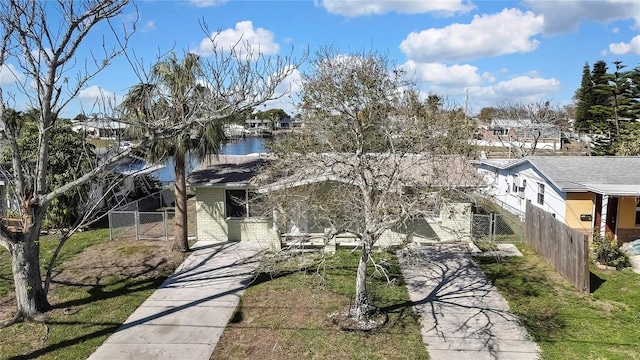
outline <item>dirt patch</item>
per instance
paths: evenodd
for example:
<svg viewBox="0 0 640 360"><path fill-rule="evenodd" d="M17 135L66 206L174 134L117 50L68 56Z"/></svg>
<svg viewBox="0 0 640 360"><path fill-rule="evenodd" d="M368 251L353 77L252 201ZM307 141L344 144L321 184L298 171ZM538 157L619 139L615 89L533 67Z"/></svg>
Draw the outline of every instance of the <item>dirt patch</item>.
<svg viewBox="0 0 640 360"><path fill-rule="evenodd" d="M55 283L78 282L90 285L87 281L99 281L99 279L111 276L118 276L128 278L134 278L141 277L146 278L162 276L168 269L173 270L183 261L184 254L169 251L171 244L167 242L151 241L113 241L90 247L63 264L63 269L52 277Z"/></svg>
<svg viewBox="0 0 640 360"><path fill-rule="evenodd" d="M348 306L349 298L311 287L291 289L275 288L255 292L250 289L246 292L243 298L223 335L217 345L211 359L286 359L305 358L306 352L305 341L295 341L298 337L307 338L310 342L315 338L312 334L322 333L326 330L332 334L335 330L328 315L337 307ZM322 358L332 359L334 357L323 354Z"/></svg>
<svg viewBox="0 0 640 360"><path fill-rule="evenodd" d="M64 286L91 286L102 285L103 279L108 279L112 277L145 279L163 277L172 272L184 259L189 254L184 254L170 251L171 242L153 241L112 241L89 247L65 262L54 271L49 296L50 303L55 307L57 300L54 289ZM9 318L14 314L16 306L14 293L13 291L0 298L0 321Z"/></svg>

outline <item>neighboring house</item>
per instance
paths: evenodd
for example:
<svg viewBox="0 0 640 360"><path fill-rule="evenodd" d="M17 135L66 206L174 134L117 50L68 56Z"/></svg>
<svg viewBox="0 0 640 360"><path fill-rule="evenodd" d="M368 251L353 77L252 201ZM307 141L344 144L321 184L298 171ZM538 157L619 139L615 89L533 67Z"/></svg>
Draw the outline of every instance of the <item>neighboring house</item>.
<svg viewBox="0 0 640 360"><path fill-rule="evenodd" d="M284 119L280 119L277 123L277 128L280 129L288 129L292 128L293 120L290 118L282 118Z"/></svg>
<svg viewBox="0 0 640 360"><path fill-rule="evenodd" d="M266 211L269 216L265 216L265 209L259 209L259 204L251 201L253 196L260 190L253 181L259 167L265 163L266 158L259 155L219 155L218 157L203 163L188 176L188 183L196 192L197 234L198 240L220 241L252 241L266 244L276 249L289 239L300 238L323 238L325 231L312 221L307 221L313 217L308 214L290 222L286 229L279 228L273 220L279 213ZM384 247L398 245L408 241L422 242L436 239L445 240L469 236L470 228L471 204L463 202L449 204L441 209L439 213L425 219L413 221L400 228L388 231L379 239L377 246ZM274 186L305 186L311 183L339 181L325 176L310 178L306 181L282 185L284 182ZM334 240L339 244L354 246L354 236L343 235Z"/></svg>
<svg viewBox="0 0 640 360"><path fill-rule="evenodd" d="M260 119L254 118L256 119L249 119L245 120L245 127L246 129L265 128L271 129L272 125L272 121L268 119Z"/></svg>
<svg viewBox="0 0 640 360"><path fill-rule="evenodd" d="M640 157L595 157L573 156L533 156L515 160L481 160L473 163L491 187L489 194L497 203L510 212L523 216L528 201L553 215L568 226L589 233L609 234L622 243L640 238Z"/></svg>
<svg viewBox="0 0 640 360"><path fill-rule="evenodd" d="M515 147L525 149L531 149L534 147L537 149L556 150L560 150L562 146L561 130L553 124L533 122L531 119L492 119L489 124L484 124L479 126L475 142L478 146L499 147Z"/></svg>
<svg viewBox="0 0 640 360"><path fill-rule="evenodd" d="M94 201L98 202L98 208L106 208L110 209L120 207L134 198L139 198L158 191L156 181L152 181L153 173L165 167L163 164L154 164L139 156L132 154L107 167L101 176L97 178L92 185L92 191L90 203Z"/></svg>
<svg viewBox="0 0 640 360"><path fill-rule="evenodd" d="M125 123L111 120L85 120L83 121L74 121L72 124L72 130L78 133L84 133L86 137L94 139L98 138L103 139L118 139L122 137L127 126Z"/></svg>

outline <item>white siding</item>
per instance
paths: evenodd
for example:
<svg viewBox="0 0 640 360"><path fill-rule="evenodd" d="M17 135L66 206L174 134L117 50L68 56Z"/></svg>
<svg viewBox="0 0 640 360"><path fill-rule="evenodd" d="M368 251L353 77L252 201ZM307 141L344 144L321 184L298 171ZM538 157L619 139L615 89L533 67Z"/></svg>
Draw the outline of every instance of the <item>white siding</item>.
<svg viewBox="0 0 640 360"><path fill-rule="evenodd" d="M566 193L561 192L536 169L529 162L528 161L508 169L499 169L483 164L477 167L479 172L491 188L487 193L501 206L512 213L519 214L524 214L526 206L526 202L529 201L535 206L555 215L559 220L564 222ZM514 181L522 181L523 178L526 182L524 190L524 196L512 190ZM545 184L544 200L544 204L538 204L537 200L538 196L538 184Z"/></svg>

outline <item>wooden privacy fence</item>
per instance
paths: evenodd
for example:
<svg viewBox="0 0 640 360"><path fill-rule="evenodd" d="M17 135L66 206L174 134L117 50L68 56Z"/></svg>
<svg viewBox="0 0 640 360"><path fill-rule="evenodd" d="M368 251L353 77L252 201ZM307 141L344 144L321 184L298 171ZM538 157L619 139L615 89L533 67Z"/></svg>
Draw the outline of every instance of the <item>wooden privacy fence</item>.
<svg viewBox="0 0 640 360"><path fill-rule="evenodd" d="M589 291L589 257L588 236L577 230L570 228L548 213L527 202L525 217L524 242L532 247L566 279L570 282L580 291Z"/></svg>

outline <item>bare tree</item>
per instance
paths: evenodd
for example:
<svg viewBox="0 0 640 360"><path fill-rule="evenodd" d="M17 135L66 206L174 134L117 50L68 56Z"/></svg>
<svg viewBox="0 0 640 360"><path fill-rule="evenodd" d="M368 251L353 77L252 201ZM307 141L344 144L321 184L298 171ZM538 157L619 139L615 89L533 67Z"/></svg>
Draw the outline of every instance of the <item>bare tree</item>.
<svg viewBox="0 0 640 360"><path fill-rule="evenodd" d="M157 112L146 118L144 130L138 138L137 146L111 154L93 169L55 189L47 189L47 182L50 133L61 112L89 81L108 66L112 59L123 53L132 34L127 28L114 25L116 16L122 13L130 0L98 0L75 2L60 0L53 2L30 0L9 0L0 4L0 22L2 26L2 41L0 51L0 66L6 64L9 59L17 63L24 77L19 86L21 92L28 100L30 106L40 112L37 119L38 137L35 161L28 161L18 149L17 130L5 121L4 111L5 98L0 98L0 125L4 125L12 152L12 182L19 201L23 228L18 232L9 231L6 226L0 226L0 243L11 255L17 306L16 316L2 325L8 325L22 320L35 319L50 307L47 298L48 281L51 275L52 260L44 284L41 276L39 238L47 208L58 197L83 185L97 180L105 170L129 155L133 150L144 149L160 141L203 129L210 124L238 111L257 105L266 100L275 98L275 88L286 76L294 71L296 64L280 58L272 61L257 53L244 53L224 52L215 46L215 32L212 38L214 56L206 61L203 68L208 75L203 83L208 99L198 104L205 107L207 116L193 116L182 122L172 122L168 115ZM92 57L86 59L78 58L76 52L80 45L85 43L88 35L99 23L112 31L116 45L109 47L106 42L96 44ZM64 233L56 254L70 234L88 219L100 197L91 197L83 216ZM140 110L145 111L154 109L143 103ZM130 61L134 66L140 62Z"/></svg>
<svg viewBox="0 0 640 360"><path fill-rule="evenodd" d="M3 33L3 40L0 52L0 65L6 65L10 59L17 63L24 77L18 85L21 93L27 98L28 106L38 110L37 125L38 131L35 161L30 161L19 150L17 124L8 123L3 110L0 114L0 120L5 130L12 152L12 180L16 195L19 199L22 230L18 232L11 232L3 225L0 234L0 244L10 251L17 307L17 314L7 324L26 319L33 319L49 308L46 292L47 286L43 286L40 270L40 254L39 237L46 211L51 202L63 194L95 179L106 167L127 155L123 153L113 157L101 165L70 182L53 190L47 189L48 162L51 132L61 112L70 101L77 97L83 87L109 64L111 60L123 52L130 34L126 28L117 31L111 24L111 20L121 13L130 1L124 0L69 2L61 0L54 2L27 0L7 0L0 5L0 21ZM109 48L106 43L96 45L103 54L87 59L77 59L76 52L88 35L99 23L105 23L117 38L117 46ZM1 97L0 102L4 111L5 99Z"/></svg>
<svg viewBox="0 0 640 360"><path fill-rule="evenodd" d="M498 146L508 149L510 157L517 158L534 155L541 150L546 151L553 151L559 148L561 140L561 126L566 120L566 112L559 108L554 107L548 102L516 103L504 103L492 109L487 129L488 133L484 134L483 140L490 146ZM546 138L552 141L548 144L543 142Z"/></svg>
<svg viewBox="0 0 640 360"><path fill-rule="evenodd" d="M354 308L349 311L349 317L358 321L368 321L374 310L369 302L366 281L367 266L374 264L370 255L372 248L386 231L434 210L444 201L462 195L475 180L472 170L462 153L467 151L473 128L462 111L434 110L428 102L422 99L400 69L393 67L386 56L375 53L340 55L331 49L323 49L317 55L312 72L303 77L301 108L305 125L297 134L275 141L272 146L273 157L257 178L269 208L277 209L274 220L283 228L304 232L310 227L321 228L328 240L339 234L350 233L358 239L362 252L357 270Z"/></svg>

